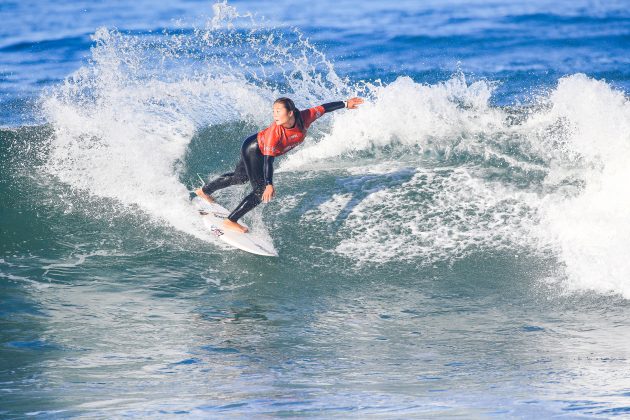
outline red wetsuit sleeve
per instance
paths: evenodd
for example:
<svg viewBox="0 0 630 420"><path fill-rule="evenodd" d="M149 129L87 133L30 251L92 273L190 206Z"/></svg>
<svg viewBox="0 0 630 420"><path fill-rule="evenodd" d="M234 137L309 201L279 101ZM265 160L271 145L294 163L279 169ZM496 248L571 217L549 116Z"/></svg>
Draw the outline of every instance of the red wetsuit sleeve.
<svg viewBox="0 0 630 420"><path fill-rule="evenodd" d="M314 121L325 113L324 107L322 105L314 107L301 111L302 119L303 119L305 128L308 128L311 124Z"/></svg>

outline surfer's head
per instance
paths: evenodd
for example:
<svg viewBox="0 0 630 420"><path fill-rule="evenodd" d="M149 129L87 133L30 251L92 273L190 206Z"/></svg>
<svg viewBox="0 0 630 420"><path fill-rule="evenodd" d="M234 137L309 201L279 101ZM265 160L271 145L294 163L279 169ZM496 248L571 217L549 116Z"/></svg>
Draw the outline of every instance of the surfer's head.
<svg viewBox="0 0 630 420"><path fill-rule="evenodd" d="M304 124L300 112L290 98L285 97L281 97L274 102L273 109L273 116L274 120L277 125L285 125L292 126L292 120L295 119L295 123L300 130L304 130Z"/></svg>

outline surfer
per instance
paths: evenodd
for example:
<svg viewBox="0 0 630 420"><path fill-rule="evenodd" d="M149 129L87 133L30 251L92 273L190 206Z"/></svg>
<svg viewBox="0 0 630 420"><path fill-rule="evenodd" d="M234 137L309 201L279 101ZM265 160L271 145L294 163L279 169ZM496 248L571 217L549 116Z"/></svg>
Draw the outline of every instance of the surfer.
<svg viewBox="0 0 630 420"><path fill-rule="evenodd" d="M305 110L299 111L291 99L284 97L277 99L273 105L273 123L261 131L246 138L242 145L240 159L233 172L224 174L194 191L198 196L210 202L214 202L211 194L218 190L232 185L243 184L250 181L253 191L243 199L240 203L224 221L224 227L243 233L247 232L247 228L237 222L240 218L255 207L261 202L268 202L276 195L272 180L274 158L282 155L303 142L308 129L312 122L326 113L343 108L356 109L364 100L356 97L343 101L327 103Z"/></svg>

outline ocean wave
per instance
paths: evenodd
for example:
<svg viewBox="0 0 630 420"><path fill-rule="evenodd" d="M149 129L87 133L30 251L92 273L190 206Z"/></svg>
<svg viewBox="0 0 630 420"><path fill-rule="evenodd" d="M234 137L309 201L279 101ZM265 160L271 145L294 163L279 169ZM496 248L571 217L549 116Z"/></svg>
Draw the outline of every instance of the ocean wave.
<svg viewBox="0 0 630 420"><path fill-rule="evenodd" d="M630 116L626 96L606 83L577 73L560 79L556 88L535 97L526 106L500 107L492 104L496 83L488 80L468 80L462 72L436 84L421 84L404 75L389 83L377 81L350 82L336 74L333 64L296 30L289 36L256 24L250 16L240 16L233 7L219 2L214 19L189 33L165 34L158 40L101 28L95 35L91 61L41 97L41 107L52 129L47 157L42 169L60 181L91 196L110 199L136 209L176 229L207 240L189 203L192 174L199 171L190 154L193 139L198 139L195 152L219 157L206 160L210 171L218 173L233 164L226 154L237 153L239 138L221 131L222 126L257 130L270 123L269 106L277 96L292 95L302 108L360 93L368 100L358 111L339 111L315 123L308 142L284 159L277 170L280 177L303 172L315 177L334 166L338 178L330 197L309 208L299 218L319 224L339 223L336 233L329 238L334 253L360 263L388 263L411 260L426 263L458 260L480 249L554 253L565 270L558 280L570 290L592 290L630 297L630 268L623 259L628 247L625 242L628 232L624 160L628 153ZM365 173L382 163L391 167L367 179ZM200 138L199 133L215 129L215 134Z"/></svg>

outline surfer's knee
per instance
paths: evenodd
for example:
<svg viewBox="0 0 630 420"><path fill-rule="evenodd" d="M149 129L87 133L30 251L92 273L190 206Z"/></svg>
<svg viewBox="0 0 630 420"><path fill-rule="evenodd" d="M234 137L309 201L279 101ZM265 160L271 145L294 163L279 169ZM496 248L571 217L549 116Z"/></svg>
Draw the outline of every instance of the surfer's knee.
<svg viewBox="0 0 630 420"><path fill-rule="evenodd" d="M228 215L227 219L233 222L237 222L240 218L250 211L262 202L262 196L259 197L254 191L246 196L233 212L229 215Z"/></svg>
<svg viewBox="0 0 630 420"><path fill-rule="evenodd" d="M253 183L252 188L253 186L252 194L254 194L258 199L262 200L262 196L265 190L266 185L265 184L263 180L257 180L257 182Z"/></svg>
<svg viewBox="0 0 630 420"><path fill-rule="evenodd" d="M262 191L255 190L257 191L252 192L252 203L255 207L256 206L262 202L263 191L261 190Z"/></svg>
<svg viewBox="0 0 630 420"><path fill-rule="evenodd" d="M265 190L257 190L252 193L254 197L255 201L255 205L261 204L263 200L262 199L264 191Z"/></svg>

